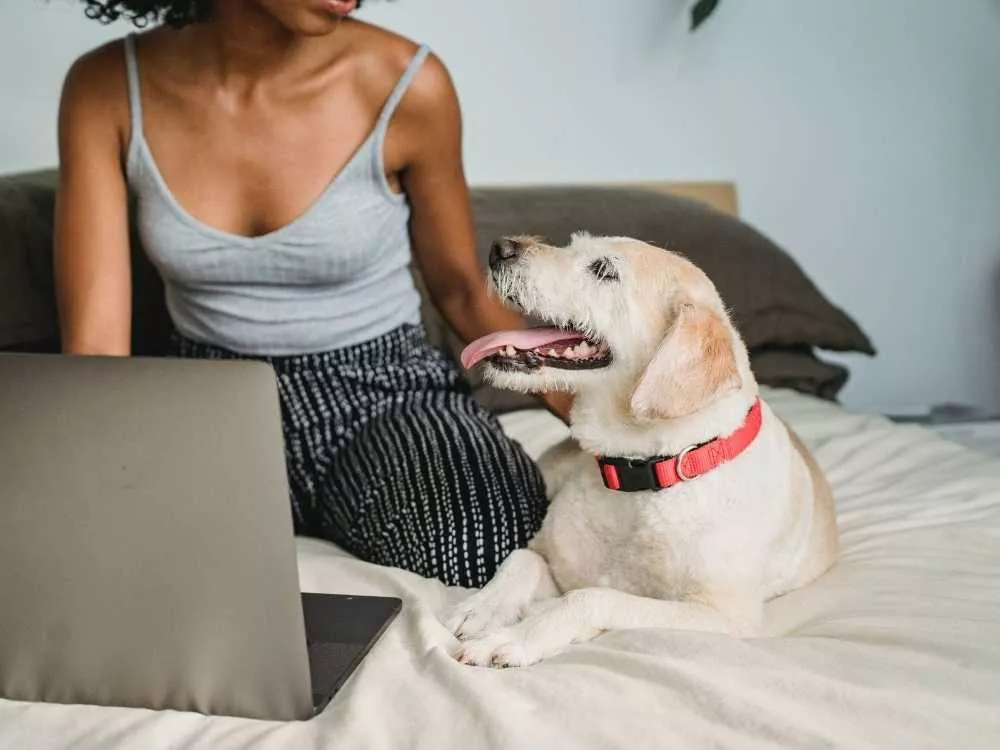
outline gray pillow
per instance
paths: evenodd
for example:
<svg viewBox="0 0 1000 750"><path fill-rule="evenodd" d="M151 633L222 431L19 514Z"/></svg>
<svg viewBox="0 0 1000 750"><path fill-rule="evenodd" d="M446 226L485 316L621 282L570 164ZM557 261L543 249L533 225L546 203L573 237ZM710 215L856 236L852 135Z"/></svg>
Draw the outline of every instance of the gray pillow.
<svg viewBox="0 0 1000 750"><path fill-rule="evenodd" d="M0 347L51 338L56 332L58 327L51 280L52 217L54 208L54 193L50 187L26 177L0 179Z"/></svg>
<svg viewBox="0 0 1000 750"><path fill-rule="evenodd" d="M751 366L758 383L776 388L786 388L827 400L836 401L849 376L848 369L841 365L822 360L808 347L767 347L751 352Z"/></svg>
<svg viewBox="0 0 1000 750"><path fill-rule="evenodd" d="M786 252L748 225L691 200L640 190L585 188L480 188L472 191L477 224L477 252L485 271L489 245L495 237L515 233L538 233L555 242L565 242L571 233L584 228L597 234L627 234L684 252L711 276L735 314L736 322L751 349L751 359L762 383L791 387L832 398L847 379L846 369L817 360L812 349L875 353L866 335L852 319L827 300ZM56 171L48 171L0 178L0 348L57 349L58 327L52 282L52 225ZM138 354L163 354L170 329L160 279L145 256L133 231L133 351ZM457 357L463 344L438 315L416 273L422 297L422 315L432 343ZM534 398L486 387L477 373L470 374L478 401L497 413L538 406Z"/></svg>
<svg viewBox="0 0 1000 750"><path fill-rule="evenodd" d="M639 189L570 187L482 188L473 190L478 259L485 272L490 244L495 238L510 234L534 234L562 245L574 231L586 230L598 235L622 235L629 236L683 253L710 276L733 313L735 324L752 352L766 348L819 349L875 354L874 346L856 321L826 298L789 254L752 226L695 200ZM496 390L484 384L478 371L470 374L478 401L497 413L538 406L534 397ZM456 358L464 345L428 303L423 314L432 342Z"/></svg>
<svg viewBox="0 0 1000 750"><path fill-rule="evenodd" d="M59 333L53 279L53 227L57 173L54 169L0 177L0 350L54 351L59 349ZM132 352L139 355L163 354L168 350L171 327L164 300L162 281L142 250L135 231L136 223L131 221L133 311L132 330ZM134 204L130 208L134 217Z"/></svg>

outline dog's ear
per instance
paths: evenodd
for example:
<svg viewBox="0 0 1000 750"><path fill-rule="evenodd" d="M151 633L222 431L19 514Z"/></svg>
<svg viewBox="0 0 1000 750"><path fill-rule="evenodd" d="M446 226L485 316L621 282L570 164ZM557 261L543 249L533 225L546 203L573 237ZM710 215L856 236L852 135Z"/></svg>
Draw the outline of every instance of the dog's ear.
<svg viewBox="0 0 1000 750"><path fill-rule="evenodd" d="M738 389L741 383L733 350L732 336L719 312L706 307L686 303L681 308L671 329L656 351L631 396L630 407L634 417L647 420L680 418L698 411L725 393Z"/></svg>

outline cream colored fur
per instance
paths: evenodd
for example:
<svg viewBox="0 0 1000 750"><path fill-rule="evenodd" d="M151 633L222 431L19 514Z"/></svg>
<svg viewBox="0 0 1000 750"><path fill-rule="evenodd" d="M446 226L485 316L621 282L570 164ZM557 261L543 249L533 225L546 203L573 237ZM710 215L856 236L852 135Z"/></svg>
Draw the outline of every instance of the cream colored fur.
<svg viewBox="0 0 1000 750"><path fill-rule="evenodd" d="M820 469L803 444L764 403L761 433L743 454L707 474L659 492L620 493L604 488L594 455L633 456L675 455L687 446L733 432L759 394L745 348L709 278L679 255L627 238L592 237L581 233L566 248L553 247L525 237L524 255L492 275L493 287L507 302L560 325L572 323L611 344L614 362L601 370L568 371L544 367L531 373L502 372L487 366L487 377L497 386L526 391L566 389L576 393L571 419L572 440L554 448L540 460L552 501L544 524L527 549L512 552L490 583L461 603L445 620L461 642L455 657L471 665L526 666L610 629L657 628L711 631L749 638L760 631L763 602L813 581L833 564L837 555L838 535L831 494ZM599 280L588 269L592 261L608 258L618 270L619 280Z"/></svg>

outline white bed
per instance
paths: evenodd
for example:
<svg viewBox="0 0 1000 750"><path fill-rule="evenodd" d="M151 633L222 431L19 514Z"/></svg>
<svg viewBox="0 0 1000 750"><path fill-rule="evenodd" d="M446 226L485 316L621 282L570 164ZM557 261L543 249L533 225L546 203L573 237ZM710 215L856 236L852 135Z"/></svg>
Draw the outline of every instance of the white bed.
<svg viewBox="0 0 1000 750"><path fill-rule="evenodd" d="M840 565L814 585L770 603L765 611L770 638L745 641L714 635L666 631L612 633L530 669L498 671L461 666L446 655L452 640L435 615L461 593L406 573L381 569L350 559L324 543L303 539L298 547L303 590L400 595L405 611L326 712L310 722L283 725L169 712L0 702L0 748L14 750L137 748L144 750L275 748L448 749L758 747L805 748L1000 748L1000 461L978 455L916 427L899 426L788 391L764 393L813 447L835 486L844 548ZM544 413L522 413L506 416L504 425L535 454L562 435L562 426Z"/></svg>

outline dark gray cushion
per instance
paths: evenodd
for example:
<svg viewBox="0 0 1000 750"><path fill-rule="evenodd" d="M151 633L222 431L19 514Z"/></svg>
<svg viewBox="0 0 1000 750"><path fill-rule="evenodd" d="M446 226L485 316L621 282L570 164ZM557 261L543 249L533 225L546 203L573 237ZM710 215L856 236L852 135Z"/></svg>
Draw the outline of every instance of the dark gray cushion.
<svg viewBox="0 0 1000 750"><path fill-rule="evenodd" d="M751 355L751 365L758 382L775 388L785 388L832 401L836 400L847 381L849 373L846 367L820 359L809 347L776 347L755 350Z"/></svg>
<svg viewBox="0 0 1000 750"><path fill-rule="evenodd" d="M480 188L472 191L477 230L477 251L484 270L489 246L495 237L517 233L539 234L554 242L565 242L573 231L588 230L596 234L628 235L683 252L707 272L734 313L736 324L747 342L758 378L764 384L788 387L832 399L847 379L847 369L819 360L813 349L875 353L871 343L855 321L827 300L786 252L748 225L694 201L641 190L558 187L553 188ZM49 171L0 178L0 348L57 349L58 329L52 281L52 226L56 173ZM133 352L154 355L166 351L170 325L163 300L162 285L133 233ZM456 357L464 345L442 321L427 296L418 274L424 322L433 343ZM531 397L488 388L474 372L472 378L478 400L497 413L538 405Z"/></svg>
<svg viewBox="0 0 1000 750"><path fill-rule="evenodd" d="M0 349L58 351L59 333L54 288L52 246L57 173L54 169L0 177ZM146 355L160 354L166 352L171 328L163 297L163 288L159 276L142 251L132 223L132 277L133 299L132 349L135 354Z"/></svg>
<svg viewBox="0 0 1000 750"><path fill-rule="evenodd" d="M490 243L497 237L512 234L537 234L556 244L566 243L573 232L585 230L597 235L625 235L683 253L708 274L733 313L735 323L752 354L758 350L782 347L850 351L874 354L874 346L857 322L827 299L788 253L748 224L693 200L639 189L567 187L540 187L532 188L482 188L473 191L479 262L485 271ZM471 375L478 399L491 410L501 412L538 405L532 397L499 391L483 384L478 372ZM429 308L424 312L434 342L457 357L463 345ZM774 367L768 367L764 374L774 376ZM790 356L781 361L800 361Z"/></svg>
<svg viewBox="0 0 1000 750"><path fill-rule="evenodd" d="M28 175L15 178L0 178L0 347L52 338L58 329L56 311L52 293L52 272L51 253L53 225L54 193L45 176Z"/></svg>

